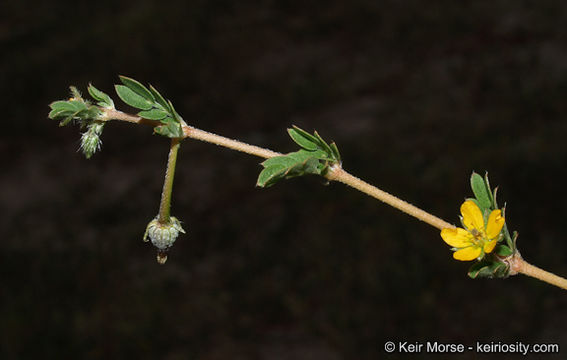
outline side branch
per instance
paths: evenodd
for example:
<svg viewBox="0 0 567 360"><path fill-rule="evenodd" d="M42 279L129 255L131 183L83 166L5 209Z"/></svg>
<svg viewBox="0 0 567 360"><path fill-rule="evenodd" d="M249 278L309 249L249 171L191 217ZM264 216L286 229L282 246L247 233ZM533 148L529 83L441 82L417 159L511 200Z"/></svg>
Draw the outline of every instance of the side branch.
<svg viewBox="0 0 567 360"><path fill-rule="evenodd" d="M159 133L172 138L167 170L162 195L158 219L153 220L148 226L144 237L145 241L150 237L154 245L158 246L158 261L163 264L167 258L164 253L173 243L179 232L184 232L176 218L170 216L170 206L175 164L180 141L187 137L264 158L272 158L284 154L228 138L189 126L183 120L173 109L172 105L166 107L164 98L152 88L153 94L141 84L131 78L121 77L122 85L117 86L118 95L128 104L138 108L140 97L155 105L154 110L161 107L164 117L159 121L146 119L114 109L113 101L105 94L90 85L89 92L96 100L105 105L97 107L83 100L77 90L72 88L74 97L67 101L57 101L51 104L50 118L62 120L60 125L65 125L75 119L81 119L91 126L96 120L96 125L100 127L95 134L97 138L93 142L96 150L102 126L99 122L115 120L147 125L154 127L160 126ZM340 156L334 143L328 144L315 132L313 136L298 128L288 130L293 140L306 150L313 150L313 156L296 157L299 152L287 154L290 156L281 160L292 160L292 164L272 162L272 172L266 176L278 176L282 178L312 173L325 176L328 180L341 182L438 229L454 229L455 226L348 173L340 165ZM499 259L509 264L508 276L521 273L561 288L567 290L567 279L556 275L528 263L524 261L513 245L513 255ZM477 174L473 173L471 184L476 197L480 200L480 194L485 204L484 208L496 207L487 178L483 179ZM299 175L287 173L293 168L299 168ZM164 131L164 125L175 125L174 132L166 126ZM320 162L315 164L315 170L309 170L313 165L313 159ZM85 155L90 156L88 150ZM159 95L159 100L154 99Z"/></svg>
<svg viewBox="0 0 567 360"><path fill-rule="evenodd" d="M158 222L163 225L169 225L171 221L170 216L171 199L174 177L177 158L177 154L180 146L180 142L179 139L172 139L169 153L165 177L161 197L159 211Z"/></svg>
<svg viewBox="0 0 567 360"><path fill-rule="evenodd" d="M453 225L421 209L367 183L343 170L342 168L336 166L331 168L329 172L326 176L329 180L341 182L383 202L424 222L439 229L450 228L454 228ZM201 130L188 125L182 125L184 137L211 143L238 151L264 158L270 158L282 155L281 153L253 145L252 145ZM109 120L112 119L155 126L157 121L146 120L140 117L115 110L105 110L105 118Z"/></svg>

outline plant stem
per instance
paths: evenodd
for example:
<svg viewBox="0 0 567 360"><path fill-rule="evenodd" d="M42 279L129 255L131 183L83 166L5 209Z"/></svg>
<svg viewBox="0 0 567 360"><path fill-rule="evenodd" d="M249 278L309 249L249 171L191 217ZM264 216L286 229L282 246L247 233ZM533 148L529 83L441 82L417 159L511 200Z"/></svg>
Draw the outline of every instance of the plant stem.
<svg viewBox="0 0 567 360"><path fill-rule="evenodd" d="M330 180L341 182L404 212L439 229L448 228L454 228L453 225L427 212L369 184L343 170L340 166L332 167L326 177ZM238 151L264 158L271 158L282 154L274 151L235 140L201 130L187 125L182 126L185 137L211 143ZM114 110L105 110L107 118L137 123L147 123L151 125L155 125L156 121L148 121L137 116L127 114ZM162 193L162 205L164 197ZM164 183L164 193L166 188ZM162 213L160 205L160 215Z"/></svg>
<svg viewBox="0 0 567 360"><path fill-rule="evenodd" d="M160 205L159 209L158 222L161 224L168 225L170 222L170 213L171 197L173 185L177 155L180 144L181 139L177 138L173 138L171 142L166 171L161 197Z"/></svg>
<svg viewBox="0 0 567 360"><path fill-rule="evenodd" d="M335 166L330 168L330 170L326 176L330 180L341 182L383 202L403 212L439 229L450 228L454 228L453 225L431 214L380 189L367 183L343 170L340 166Z"/></svg>
<svg viewBox="0 0 567 360"><path fill-rule="evenodd" d="M186 139L187 138L191 138L202 141L211 143L238 151L265 158L269 158L281 155L283 154L271 150L228 138L208 132L186 125L181 125ZM144 119L138 116L126 113L113 109L102 109L104 116L102 120L117 120L140 124L144 124L153 126L157 126L159 123L155 121Z"/></svg>
<svg viewBox="0 0 567 360"><path fill-rule="evenodd" d="M271 150L248 144L211 133L189 126L183 126L183 130L186 137L195 139L206 142L212 143L217 145L264 158L269 158L282 155L283 154Z"/></svg>
<svg viewBox="0 0 567 360"><path fill-rule="evenodd" d="M150 120L144 119L138 116L122 112L118 110L112 109L100 108L103 113L101 120L103 121L112 120L117 120L135 123L151 125L155 126L157 122Z"/></svg>
<svg viewBox="0 0 567 360"><path fill-rule="evenodd" d="M567 290L567 279L564 278L544 270L529 263L522 259L522 258L518 253L508 260L510 267L510 275L514 275L520 273L529 276L558 287Z"/></svg>
<svg viewBox="0 0 567 360"><path fill-rule="evenodd" d="M441 230L445 228L454 228L455 226L445 221L366 182L348 173L339 166L332 166L326 176L327 179L343 183L381 201L426 223ZM214 134L186 125L182 125L185 137L211 143L238 151L264 158L271 158L282 154L277 152ZM517 254L508 260L510 264L510 275L521 273L561 288L567 290L567 279L546 271L528 263ZM173 183L177 153L181 139L172 139L169 155L165 179L160 206L158 222L168 224L170 215L171 192ZM104 109L105 113L103 120L118 120L154 126L158 123L115 110Z"/></svg>

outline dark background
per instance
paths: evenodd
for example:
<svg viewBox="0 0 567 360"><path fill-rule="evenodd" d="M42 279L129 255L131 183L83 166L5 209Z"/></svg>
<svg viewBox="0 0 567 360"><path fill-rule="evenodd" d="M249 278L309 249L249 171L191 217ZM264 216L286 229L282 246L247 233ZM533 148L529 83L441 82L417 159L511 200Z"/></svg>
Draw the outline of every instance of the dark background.
<svg viewBox="0 0 567 360"><path fill-rule="evenodd" d="M0 350L1 359L117 359L136 358L191 359L359 359L398 358L383 351L385 341L437 341L473 345L477 342L557 343L567 352L567 292L522 275L505 280L471 280L465 275L469 264L453 261L437 230L338 183L327 185L318 177L288 180L266 190L254 187L261 159L187 139L180 150L173 199L173 214L183 221L188 234L178 239L165 266L156 264L154 248L141 240L146 225L157 213L169 140L151 134L151 128L124 123L109 123L102 136L104 149L88 161L77 151L80 133L76 127L59 128L47 115L49 102L67 97L69 84L86 91L88 81L112 95L120 109L126 109L111 89L120 73L154 85L171 100L190 125L286 153L296 149L284 130L293 123L337 142L348 171L455 224L460 204L470 194L468 179L472 170L489 172L493 185L500 185L500 202L506 201L508 226L520 232L519 247L526 260L561 275L567 275L566 200L567 121L567 6L564 2L514 1L335 1L302 3L289 1L138 1L74 3L3 0L0 6L0 64L2 107L0 198L1 259ZM473 352L455 358L478 358Z"/></svg>

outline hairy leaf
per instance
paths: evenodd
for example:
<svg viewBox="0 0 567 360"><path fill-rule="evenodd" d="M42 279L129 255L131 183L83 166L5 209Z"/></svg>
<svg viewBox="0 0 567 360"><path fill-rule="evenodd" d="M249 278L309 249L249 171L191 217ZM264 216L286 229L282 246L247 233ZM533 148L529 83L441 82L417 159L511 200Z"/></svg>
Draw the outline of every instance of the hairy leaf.
<svg viewBox="0 0 567 360"><path fill-rule="evenodd" d="M478 174L473 172L470 179L471 185L472 190L482 210L486 209L490 209L492 205L492 202L490 193L490 189L488 189L484 179Z"/></svg>
<svg viewBox="0 0 567 360"><path fill-rule="evenodd" d="M313 141L312 137L308 134L307 135L309 136L305 136L306 133L302 131L298 131L297 129L288 129L288 133L290 136L298 145L307 150L313 151L318 149L318 147L317 143Z"/></svg>
<svg viewBox="0 0 567 360"><path fill-rule="evenodd" d="M288 132L293 141L302 148L298 151L275 157L266 160L261 164L264 168L259 175L257 182L257 186L262 187L268 187L273 185L279 180L306 175L325 175L331 164L340 163L340 156L336 146L333 142L330 146L321 138L317 132L312 135L294 125Z"/></svg>
<svg viewBox="0 0 567 360"><path fill-rule="evenodd" d="M328 166L327 162L321 160L320 156L325 155L323 152L312 152L305 150L299 150L299 151L271 158L263 162L264 169L260 174L257 181L257 186L262 187L269 187L273 185L279 180L292 178L309 174L316 175L322 175Z"/></svg>
<svg viewBox="0 0 567 360"><path fill-rule="evenodd" d="M178 138L183 137L184 134L182 128L180 124L176 122L171 121L166 124L158 126L154 128L154 132L160 135L161 135L172 138Z"/></svg>
<svg viewBox="0 0 567 360"><path fill-rule="evenodd" d="M495 249L494 248L494 253L498 255L503 257L507 257L513 255L514 253L514 252L510 247L500 244L502 245L497 245Z"/></svg>
<svg viewBox="0 0 567 360"><path fill-rule="evenodd" d="M105 93L99 90L90 83L89 82L88 90L89 94L96 100L98 101L97 105L107 108L114 108L114 103L112 99Z"/></svg>
<svg viewBox="0 0 567 360"><path fill-rule="evenodd" d="M341 157L338 149L334 141L330 145L330 147L332 151L334 160L339 163L341 163Z"/></svg>
<svg viewBox="0 0 567 360"><path fill-rule="evenodd" d="M474 279L477 278L506 278L509 274L509 267L504 263L497 260L492 259L486 259L472 265L469 270L468 276Z"/></svg>
<svg viewBox="0 0 567 360"><path fill-rule="evenodd" d="M142 84L136 80L125 76L119 76L120 79L123 84L130 89L135 93L139 95L148 101L152 103L156 100L153 95L151 91L149 90Z"/></svg>
<svg viewBox="0 0 567 360"><path fill-rule="evenodd" d="M125 85L115 85L115 88L118 95L125 103L133 107L143 110L150 110L153 106L153 102L148 100L140 95L136 93Z"/></svg>
<svg viewBox="0 0 567 360"><path fill-rule="evenodd" d="M74 100L61 101L57 101L50 104L51 110L48 116L52 119L60 121L60 126L65 126L74 119L81 120L89 120L96 119L101 113L99 109L95 106L88 104L81 100Z"/></svg>
<svg viewBox="0 0 567 360"><path fill-rule="evenodd" d="M151 120L160 120L165 119L169 114L165 111L160 109L152 108L154 109L140 111L137 115L143 118Z"/></svg>
<svg viewBox="0 0 567 360"><path fill-rule="evenodd" d="M164 110L166 110L171 113L171 109L168 104L164 97L151 85L150 86L150 90L158 104L162 106Z"/></svg>

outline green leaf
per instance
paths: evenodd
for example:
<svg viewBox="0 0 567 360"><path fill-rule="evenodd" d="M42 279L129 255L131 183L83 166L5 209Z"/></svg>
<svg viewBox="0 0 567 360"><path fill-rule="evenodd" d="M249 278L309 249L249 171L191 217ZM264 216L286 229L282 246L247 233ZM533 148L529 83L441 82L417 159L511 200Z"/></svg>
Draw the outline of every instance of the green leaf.
<svg viewBox="0 0 567 360"><path fill-rule="evenodd" d="M82 95L78 89L74 86L70 86L70 88L71 94L73 99L82 102L84 102Z"/></svg>
<svg viewBox="0 0 567 360"><path fill-rule="evenodd" d="M139 111L137 115L143 118L151 120L160 120L165 119L168 115L169 117L169 113L163 110L154 108L150 110Z"/></svg>
<svg viewBox="0 0 567 360"><path fill-rule="evenodd" d="M290 137L302 148L298 151L290 153L265 160L262 164L264 168L260 174L257 181L257 186L262 187L267 187L271 186L281 179L287 179L310 174L313 175L325 175L328 170L330 165L334 163L340 163L340 155L335 143L328 145L316 132L312 135L294 125L288 132Z"/></svg>
<svg viewBox="0 0 567 360"><path fill-rule="evenodd" d="M125 76L119 76L121 82L135 93L146 99L148 101L152 103L154 103L156 100L152 94L153 93L149 90L142 84L136 80Z"/></svg>
<svg viewBox="0 0 567 360"><path fill-rule="evenodd" d="M318 141L319 141L319 145L322 150L326 153L328 154L329 158L332 158L333 151L332 150L328 144L323 140L317 132L318 131L314 131L314 134Z"/></svg>
<svg viewBox="0 0 567 360"><path fill-rule="evenodd" d="M509 247L505 245L501 244L499 246L498 244L494 250L494 253L502 257L506 257L510 256L514 254L514 251Z"/></svg>
<svg viewBox="0 0 567 360"><path fill-rule="evenodd" d="M49 112L48 117L51 119L55 119L60 116L67 112L66 110L54 109L53 109Z"/></svg>
<svg viewBox="0 0 567 360"><path fill-rule="evenodd" d="M263 167L274 167L272 166L283 167L288 168L296 164L297 164L298 160L295 160L295 159L287 154L288 155L276 156L268 159L261 163ZM310 157L307 157L303 160L306 160ZM302 160L300 159L299 159L300 162Z"/></svg>
<svg viewBox="0 0 567 360"><path fill-rule="evenodd" d="M477 173L473 172L470 179L471 185L472 190L482 210L486 209L490 209L492 205L491 197L489 193L490 190L488 189L486 184L483 178Z"/></svg>
<svg viewBox="0 0 567 360"><path fill-rule="evenodd" d="M516 245L517 239L519 235L520 234L516 231L513 231L512 239L513 249L516 249Z"/></svg>
<svg viewBox="0 0 567 360"><path fill-rule="evenodd" d="M330 145L322 139L320 135L315 131L313 136L310 134L298 127L294 125L292 129L288 129L288 132L294 141L303 148L307 150L320 151L322 155L317 155L319 158L334 161L332 162L340 163L340 154L337 147L335 143L333 143Z"/></svg>
<svg viewBox="0 0 567 360"><path fill-rule="evenodd" d="M118 95L125 103L133 107L143 110L150 110L153 106L153 101L150 101L135 92L126 86L122 85L115 85L115 88Z"/></svg>
<svg viewBox="0 0 567 360"><path fill-rule="evenodd" d="M154 133L172 138L183 137L182 118L176 111L171 102L167 100L151 85L147 88L139 82L129 77L119 76L123 85L115 85L116 90L120 98L129 105L142 110L137 115L143 118L158 121L162 124L154 128Z"/></svg>
<svg viewBox="0 0 567 360"><path fill-rule="evenodd" d="M64 126L75 119L80 121L96 119L101 114L100 110L96 106L88 104L82 100L77 100L73 100L61 101L57 101L50 104L50 108L52 109L48 115L52 119L60 121L59 125Z"/></svg>
<svg viewBox="0 0 567 360"><path fill-rule="evenodd" d="M173 106L173 104L168 99L168 103L170 110L171 108L171 114L172 114L174 119L181 124L182 118L177 112Z"/></svg>
<svg viewBox="0 0 567 360"><path fill-rule="evenodd" d="M309 140L310 142L318 144L318 139L314 136L310 134L304 130L295 125L293 125L293 130L294 130L301 136Z"/></svg>
<svg viewBox="0 0 567 360"><path fill-rule="evenodd" d="M88 90L89 94L96 100L98 101L97 105L107 108L114 108L114 103L112 99L105 93L99 90L90 83L89 82Z"/></svg>
<svg viewBox="0 0 567 360"><path fill-rule="evenodd" d="M505 263L495 260L486 259L472 265L469 269L468 276L474 279L477 278L506 278L509 274L509 267Z"/></svg>
<svg viewBox="0 0 567 360"><path fill-rule="evenodd" d="M172 138L179 138L184 136L184 134L182 128L180 124L176 122L170 121L169 123L155 127L154 132L160 135L166 136Z"/></svg>
<svg viewBox="0 0 567 360"><path fill-rule="evenodd" d="M317 143L313 142L309 137L305 136L300 132L295 129L288 129L287 131L290 136L298 145L307 150L313 151L318 149L318 147Z"/></svg>
<svg viewBox="0 0 567 360"><path fill-rule="evenodd" d="M330 145L331 151L332 149L333 157L333 158L336 162L341 163L341 157L338 149L334 141Z"/></svg>
<svg viewBox="0 0 567 360"><path fill-rule="evenodd" d="M151 85L150 86L150 90L158 104L160 104L163 108L163 109L168 111L171 112L171 109L168 104L164 97Z"/></svg>
<svg viewBox="0 0 567 360"><path fill-rule="evenodd" d="M273 185L279 180L292 178L309 174L316 175L322 175L328 167L328 163L312 155L318 152L324 155L322 151L313 152L306 150L299 150L299 151L280 156L275 157L265 160L262 164L265 168L260 174L257 181L257 186L262 187L269 187Z"/></svg>
<svg viewBox="0 0 567 360"><path fill-rule="evenodd" d="M273 185L277 180L275 179L281 178L284 172L286 171L287 167L280 165L269 166L264 168L259 175L257 182L257 186L262 187L269 187Z"/></svg>
<svg viewBox="0 0 567 360"><path fill-rule="evenodd" d="M499 207L498 208L497 197L498 187L495 187L492 194L493 207L494 209L498 209Z"/></svg>
<svg viewBox="0 0 567 360"><path fill-rule="evenodd" d="M92 105L89 106L82 110L75 115L83 120L93 120L98 118L101 113L101 112L96 106Z"/></svg>
<svg viewBox="0 0 567 360"><path fill-rule="evenodd" d="M75 116L76 112L67 110L61 110L55 109L50 112L48 116L52 119L55 120L60 121L60 122L59 126L63 126L67 125L70 121L72 121Z"/></svg>
<svg viewBox="0 0 567 360"><path fill-rule="evenodd" d="M487 266L487 262L481 262L483 261L475 263L469 268L468 275L469 277L473 279L477 278L478 275L481 270Z"/></svg>
<svg viewBox="0 0 567 360"><path fill-rule="evenodd" d="M53 111L59 112L64 111L76 112L76 106L69 101L64 101L60 100L62 101L56 101L52 103L49 105Z"/></svg>
<svg viewBox="0 0 567 360"><path fill-rule="evenodd" d="M496 194L495 191L493 196L493 191L492 193L491 188L488 176L488 172L485 172L484 180L488 195L490 199L492 209L496 209L498 208L495 199L496 201L495 194Z"/></svg>

